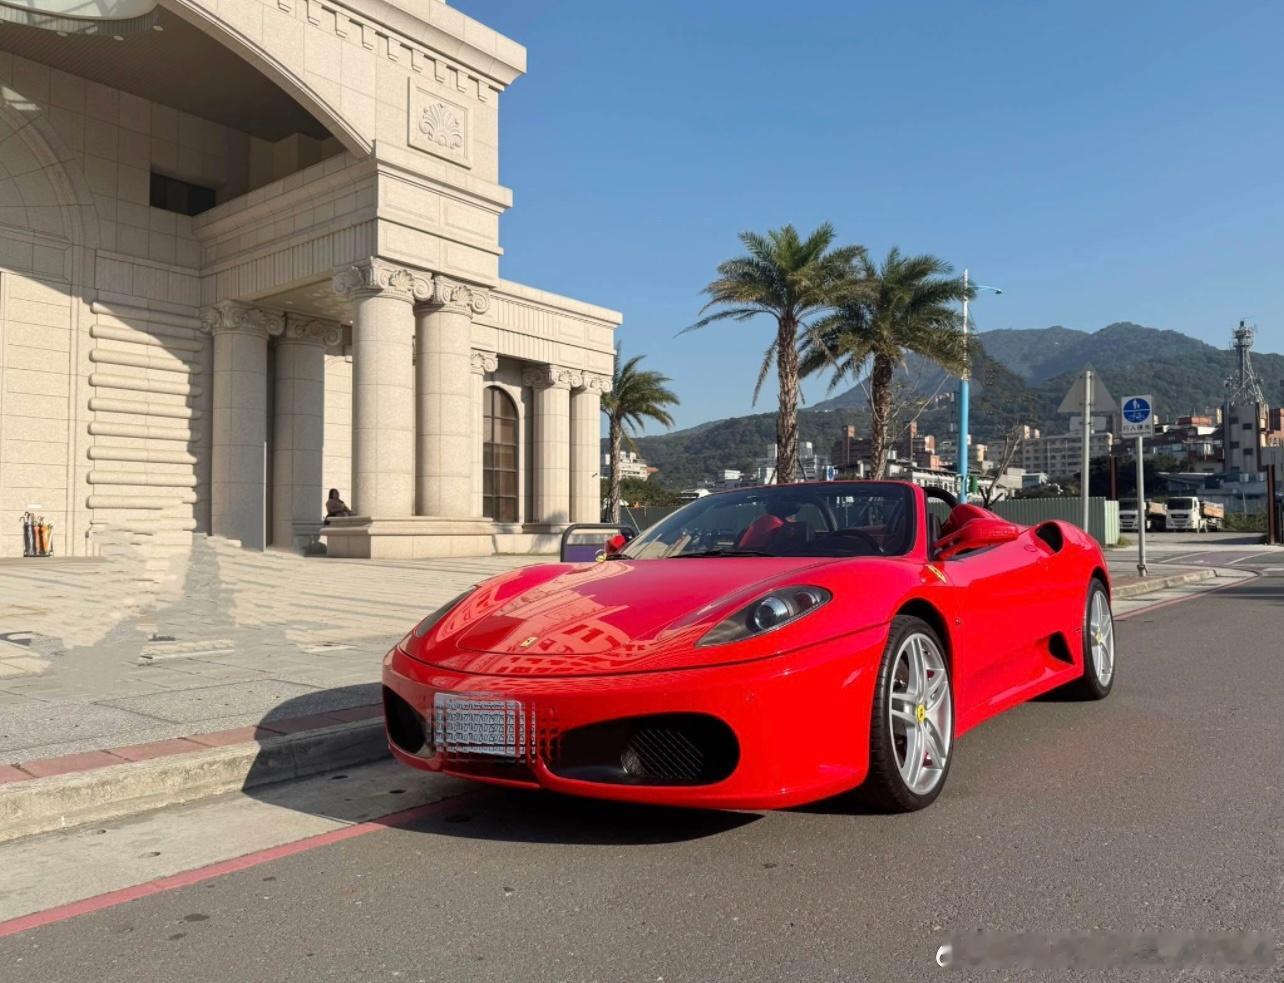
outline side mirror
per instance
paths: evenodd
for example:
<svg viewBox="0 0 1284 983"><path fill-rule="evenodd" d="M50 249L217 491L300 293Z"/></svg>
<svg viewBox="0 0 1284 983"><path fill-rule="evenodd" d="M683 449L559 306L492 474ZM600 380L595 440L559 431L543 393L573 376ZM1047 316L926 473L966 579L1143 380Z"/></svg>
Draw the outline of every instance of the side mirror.
<svg viewBox="0 0 1284 983"><path fill-rule="evenodd" d="M568 527L561 536L560 560L564 563L590 563L616 553L638 534L632 526L609 524L575 524Z"/></svg>
<svg viewBox="0 0 1284 983"><path fill-rule="evenodd" d="M998 518L976 518L969 521L958 530L938 540L936 548L936 558L942 560L948 559L972 551L1013 541L1021 534L1022 527Z"/></svg>

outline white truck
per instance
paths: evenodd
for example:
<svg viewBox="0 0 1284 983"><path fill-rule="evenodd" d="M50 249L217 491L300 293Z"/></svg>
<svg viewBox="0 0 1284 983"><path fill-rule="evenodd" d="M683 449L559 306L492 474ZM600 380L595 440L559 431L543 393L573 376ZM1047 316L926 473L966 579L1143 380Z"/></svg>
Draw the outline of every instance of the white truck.
<svg viewBox="0 0 1284 983"><path fill-rule="evenodd" d="M1151 500L1145 502L1145 530L1150 531L1164 531L1167 527L1167 513L1163 503ZM1139 520L1138 505L1136 499L1126 499L1119 502L1119 518L1121 531L1137 531Z"/></svg>
<svg viewBox="0 0 1284 983"><path fill-rule="evenodd" d="M1167 529L1171 531L1219 531L1224 524L1225 507L1191 496L1169 498L1167 502Z"/></svg>

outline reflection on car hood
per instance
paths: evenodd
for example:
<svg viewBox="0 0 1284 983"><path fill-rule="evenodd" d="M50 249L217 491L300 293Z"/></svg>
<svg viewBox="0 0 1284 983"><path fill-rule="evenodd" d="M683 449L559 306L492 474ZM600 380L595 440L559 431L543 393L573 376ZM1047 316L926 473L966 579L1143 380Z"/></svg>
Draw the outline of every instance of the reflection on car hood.
<svg viewBox="0 0 1284 983"><path fill-rule="evenodd" d="M617 560L589 565L566 565L527 569L517 576L534 581L529 588L513 593L513 580L498 581L493 595L484 583L450 619L447 642L411 654L428 662L463 671L525 675L592 674L662 668L653 658L663 651L681 649L687 653L684 664L691 665L691 644L723 613L780 582L797 583L800 571L833 563L832 558L756 558L680 558L656 560ZM712 650L698 650L705 665L728 658Z"/></svg>

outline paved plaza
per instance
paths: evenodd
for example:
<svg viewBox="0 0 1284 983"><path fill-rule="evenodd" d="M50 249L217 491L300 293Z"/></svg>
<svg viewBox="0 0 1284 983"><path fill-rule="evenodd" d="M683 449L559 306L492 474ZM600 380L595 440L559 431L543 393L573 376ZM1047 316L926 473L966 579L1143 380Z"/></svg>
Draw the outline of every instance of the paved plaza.
<svg viewBox="0 0 1284 983"><path fill-rule="evenodd" d="M0 761L32 760L127 743L139 743L269 721L274 710L288 703L291 717L378 702L379 660L393 642L426 613L481 579L546 557L503 555L423 561L370 561L305 558L286 553L245 551L225 540L197 538L190 556L178 557L160 584L139 580L148 573L141 556L119 555L99 560L19 561L0 567Z"/></svg>

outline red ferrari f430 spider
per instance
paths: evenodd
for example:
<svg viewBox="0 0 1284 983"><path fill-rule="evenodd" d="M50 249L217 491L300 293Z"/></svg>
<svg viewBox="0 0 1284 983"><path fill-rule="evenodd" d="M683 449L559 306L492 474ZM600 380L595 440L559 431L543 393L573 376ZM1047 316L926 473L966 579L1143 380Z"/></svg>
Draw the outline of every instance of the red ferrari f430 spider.
<svg viewBox="0 0 1284 983"><path fill-rule="evenodd" d="M892 481L843 481L740 489L696 499L631 540L615 537L591 561L528 566L482 582L422 620L384 658L383 693L389 742L396 757L413 767L486 781L602 798L685 806L749 809L791 806L858 788L881 809L907 811L925 807L942 791L959 737L988 718L1054 688L1093 700L1109 694L1115 670L1109 575L1098 543L1076 527L1054 520L1023 528L938 490Z"/></svg>

